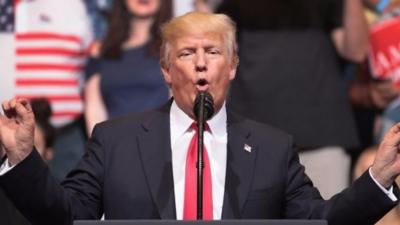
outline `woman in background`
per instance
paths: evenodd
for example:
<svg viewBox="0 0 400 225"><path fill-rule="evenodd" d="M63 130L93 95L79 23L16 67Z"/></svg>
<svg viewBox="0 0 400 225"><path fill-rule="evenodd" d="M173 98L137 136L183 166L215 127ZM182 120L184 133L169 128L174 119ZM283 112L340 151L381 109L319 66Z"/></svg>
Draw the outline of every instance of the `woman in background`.
<svg viewBox="0 0 400 225"><path fill-rule="evenodd" d="M368 50L368 26L364 17L362 0L252 0L248 1L234 0L224 0L218 11L230 15L237 24L240 65L231 86L228 104L231 109L251 119L277 127L293 135L300 152L300 161L306 168L306 172L325 199L329 198L348 186L348 176L350 168L350 158L345 150L358 145L358 137L352 112L347 97L346 83L342 76L342 59L357 62L361 61L366 57Z"/></svg>
<svg viewBox="0 0 400 225"><path fill-rule="evenodd" d="M96 66L94 75L88 78L85 88L85 113L87 129L88 133L90 134L95 124L99 122L131 112L135 112L144 111L158 106L165 102L169 97L169 91L162 78L161 72L158 59L159 53L159 49L161 42L159 32L160 25L168 20L172 17L172 5L171 0L149 0L145 1L137 0L115 0L113 4L109 21L109 27L105 37L100 45L99 58Z"/></svg>

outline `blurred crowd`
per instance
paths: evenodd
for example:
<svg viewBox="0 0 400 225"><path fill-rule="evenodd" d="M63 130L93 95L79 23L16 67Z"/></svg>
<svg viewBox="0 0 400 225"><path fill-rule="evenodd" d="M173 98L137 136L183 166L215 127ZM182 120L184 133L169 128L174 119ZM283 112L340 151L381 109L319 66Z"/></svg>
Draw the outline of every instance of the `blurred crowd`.
<svg viewBox="0 0 400 225"><path fill-rule="evenodd" d="M171 98L168 87L163 80L159 64L160 26L173 17L193 10L228 14L235 22L238 28L239 52L239 69L230 89L228 106L249 118L275 126L292 134L299 150L300 160L306 166L306 171L325 198L329 198L346 187L372 164L377 144L389 127L400 120L400 0L187 0L0 0L0 76L6 77L0 85L0 101L15 96L31 99L37 121L36 146L58 179L62 180L78 161L85 151L85 143L96 123L134 112L141 112L161 105ZM378 224L400 224L400 208L398 206ZM20 216L12 213L12 209L0 210L0 221L7 221L5 214ZM21 220L14 220L15 224L26 224ZM0 189L0 203L4 198Z"/></svg>

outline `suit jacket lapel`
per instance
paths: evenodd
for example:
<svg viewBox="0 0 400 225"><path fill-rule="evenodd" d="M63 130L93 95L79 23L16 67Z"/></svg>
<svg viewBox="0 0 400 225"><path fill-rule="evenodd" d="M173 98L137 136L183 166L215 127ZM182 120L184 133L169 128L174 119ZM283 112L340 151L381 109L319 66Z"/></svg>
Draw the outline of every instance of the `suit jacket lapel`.
<svg viewBox="0 0 400 225"><path fill-rule="evenodd" d="M169 103L156 112L156 115L151 117L150 119L142 123L143 131L138 137L139 148L144 169L151 194L153 198L161 219L176 219L175 201L173 180L170 136L169 115L170 103Z"/></svg>
<svg viewBox="0 0 400 225"><path fill-rule="evenodd" d="M222 217L224 219L236 219L241 218L242 210L252 183L253 176L257 151L257 147L252 142L250 129L243 126L244 119L228 111L228 141L227 164L224 199Z"/></svg>
<svg viewBox="0 0 400 225"><path fill-rule="evenodd" d="M172 160L170 138L170 129L169 118L170 102L158 111L155 116L142 123L143 131L138 137L140 156L142 160L144 169L153 199L160 215L161 219L176 219L176 215L174 189L172 167ZM228 141L227 164L225 187L222 217L224 219L241 218L241 213L252 183L253 176L257 151L257 146L252 142L250 130L243 126L243 118L233 114L228 111ZM245 144L251 147L251 153L245 150Z"/></svg>

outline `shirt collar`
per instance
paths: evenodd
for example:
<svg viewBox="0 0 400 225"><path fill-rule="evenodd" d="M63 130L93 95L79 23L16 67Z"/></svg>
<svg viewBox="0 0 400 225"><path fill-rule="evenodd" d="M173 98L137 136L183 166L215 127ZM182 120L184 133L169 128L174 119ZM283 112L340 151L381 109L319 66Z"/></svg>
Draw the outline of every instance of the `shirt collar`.
<svg viewBox="0 0 400 225"><path fill-rule="evenodd" d="M195 121L186 114L179 108L174 100L171 105L170 114L171 138L173 143L186 132L191 125ZM220 110L209 120L207 122L210 128L212 134L216 137L222 137L226 136L227 132L226 123L227 125L227 119L226 106L224 101L224 103Z"/></svg>

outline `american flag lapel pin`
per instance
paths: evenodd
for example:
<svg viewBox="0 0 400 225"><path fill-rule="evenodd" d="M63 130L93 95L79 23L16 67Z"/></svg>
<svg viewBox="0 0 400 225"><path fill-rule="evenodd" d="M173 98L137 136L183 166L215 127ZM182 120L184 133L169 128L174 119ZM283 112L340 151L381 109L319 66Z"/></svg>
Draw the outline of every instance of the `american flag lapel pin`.
<svg viewBox="0 0 400 225"><path fill-rule="evenodd" d="M253 148L249 145L247 144L244 144L244 150L250 153L251 153L252 149Z"/></svg>

